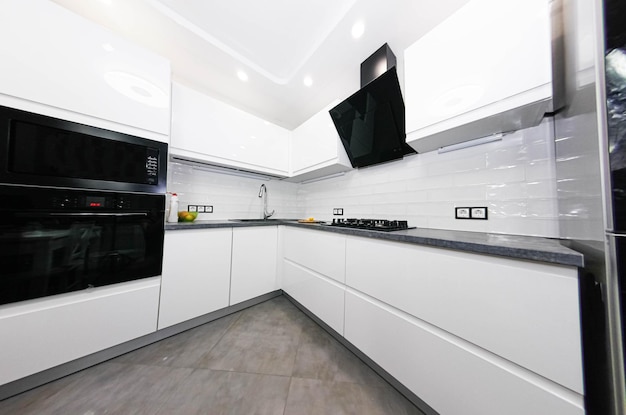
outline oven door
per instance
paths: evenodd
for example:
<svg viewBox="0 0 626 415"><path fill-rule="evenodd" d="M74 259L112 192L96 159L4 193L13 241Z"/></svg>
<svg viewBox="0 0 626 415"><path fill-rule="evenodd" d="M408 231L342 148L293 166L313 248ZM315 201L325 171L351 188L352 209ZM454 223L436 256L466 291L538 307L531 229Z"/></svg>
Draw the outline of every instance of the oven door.
<svg viewBox="0 0 626 415"><path fill-rule="evenodd" d="M58 209L50 210L17 208L9 211L3 209L0 221L0 304L8 303L69 292L148 277L160 275L162 267L163 241L163 211L159 209L114 210L110 209L95 211L88 209ZM164 203L162 195L133 196L153 198L155 203L160 206Z"/></svg>

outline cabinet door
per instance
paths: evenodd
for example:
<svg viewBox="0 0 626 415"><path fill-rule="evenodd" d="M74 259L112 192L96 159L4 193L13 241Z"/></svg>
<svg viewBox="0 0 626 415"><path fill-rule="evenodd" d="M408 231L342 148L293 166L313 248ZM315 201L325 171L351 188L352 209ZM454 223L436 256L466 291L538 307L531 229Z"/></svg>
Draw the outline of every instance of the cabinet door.
<svg viewBox="0 0 626 415"><path fill-rule="evenodd" d="M291 140L291 176L298 176L300 180L306 180L316 177L320 177L344 171L350 170L352 167L328 111L335 103L316 114L292 131Z"/></svg>
<svg viewBox="0 0 626 415"><path fill-rule="evenodd" d="M0 357L0 384L4 384L88 355L151 333L156 330L159 298L159 276L140 280L18 303L5 305L0 310L0 335L2 342Z"/></svg>
<svg viewBox="0 0 626 415"><path fill-rule="evenodd" d="M345 316L345 338L382 367L440 414L487 415L584 415L583 396L550 382L514 364L487 352L444 331L398 311L386 305L348 289L346 293Z"/></svg>
<svg viewBox="0 0 626 415"><path fill-rule="evenodd" d="M214 164L281 176L287 176L289 168L289 131L182 85L174 83L172 89L172 118L171 151L173 155Z"/></svg>
<svg viewBox="0 0 626 415"><path fill-rule="evenodd" d="M159 320L159 329L191 319L228 306L229 294L232 228L224 229L203 229L166 232L164 242L164 253Z"/></svg>
<svg viewBox="0 0 626 415"><path fill-rule="evenodd" d="M0 37L6 41L0 42L2 65L0 80L0 104L13 106L12 98L19 98L19 108L32 111L31 103L37 103L91 117L87 122L83 118L71 120L130 133L167 142L170 122L170 66L167 60L139 47L50 1L40 0L23 1L19 0L9 0L2 3L3 11L0 15ZM60 116L56 111L45 115Z"/></svg>
<svg viewBox="0 0 626 415"><path fill-rule="evenodd" d="M559 266L465 253L444 249L349 237L346 252L346 284L377 299L501 356L582 394L582 360L577 268Z"/></svg>
<svg viewBox="0 0 626 415"><path fill-rule="evenodd" d="M514 130L538 124L546 110L552 110L552 37L550 0L472 0L454 14L405 50L405 86L407 142L420 152L505 131ZM519 112L506 112L519 108ZM499 114L506 114L501 117L494 117Z"/></svg>
<svg viewBox="0 0 626 415"><path fill-rule="evenodd" d="M277 252L278 230L276 226L262 226L264 227L233 228L233 247L230 301L231 305L274 291L278 289L277 276Z"/></svg>

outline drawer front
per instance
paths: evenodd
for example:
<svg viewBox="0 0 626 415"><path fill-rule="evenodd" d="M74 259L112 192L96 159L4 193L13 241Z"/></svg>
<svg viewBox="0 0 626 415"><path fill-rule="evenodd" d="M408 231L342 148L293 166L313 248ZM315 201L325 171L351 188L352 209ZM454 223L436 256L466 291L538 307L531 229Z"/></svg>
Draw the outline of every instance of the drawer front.
<svg viewBox="0 0 626 415"><path fill-rule="evenodd" d="M380 303L371 300L348 289L346 293L345 316L345 337L440 414L445 415L461 414L466 415L584 415L583 397L528 371L431 326Z"/></svg>
<svg viewBox="0 0 626 415"><path fill-rule="evenodd" d="M579 393L583 392L577 273L576 268L550 265L384 241L375 241L362 238L348 238L346 254L346 285L362 292L555 381Z"/></svg>

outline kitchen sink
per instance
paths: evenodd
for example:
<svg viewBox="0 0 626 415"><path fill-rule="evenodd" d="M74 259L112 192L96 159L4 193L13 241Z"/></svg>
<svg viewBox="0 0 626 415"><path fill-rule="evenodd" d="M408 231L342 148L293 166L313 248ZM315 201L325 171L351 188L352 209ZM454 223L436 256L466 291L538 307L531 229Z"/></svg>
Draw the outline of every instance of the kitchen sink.
<svg viewBox="0 0 626 415"><path fill-rule="evenodd" d="M258 218L256 219L229 219L229 221L242 222L257 222L276 221L281 221L290 220L288 219L271 218L265 219Z"/></svg>

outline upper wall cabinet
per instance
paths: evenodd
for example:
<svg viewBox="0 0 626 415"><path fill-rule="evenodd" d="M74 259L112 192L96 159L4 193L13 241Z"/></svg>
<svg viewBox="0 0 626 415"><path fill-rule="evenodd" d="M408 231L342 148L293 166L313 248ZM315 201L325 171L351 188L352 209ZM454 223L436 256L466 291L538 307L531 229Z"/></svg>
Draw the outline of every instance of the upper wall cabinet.
<svg viewBox="0 0 626 415"><path fill-rule="evenodd" d="M50 1L42 0L8 0L3 2L0 17L0 53L2 60L0 67L0 104L114 130L164 141L168 140L170 124L170 94L171 74L169 61L151 52L137 46Z"/></svg>
<svg viewBox="0 0 626 415"><path fill-rule="evenodd" d="M170 153L179 158L283 177L289 175L289 131L182 85L173 82L172 89L172 124Z"/></svg>
<svg viewBox="0 0 626 415"><path fill-rule="evenodd" d="M405 50L405 89L407 142L419 153L497 133L517 130L538 124L545 113L553 111L560 106L560 87L554 84L562 79L557 70L561 60L559 47L561 36L559 0L472 0L461 9Z"/></svg>
<svg viewBox="0 0 626 415"><path fill-rule="evenodd" d="M304 181L350 170L352 166L338 135L335 127L328 111L337 104L333 103L316 114L292 131L291 142L291 181Z"/></svg>

